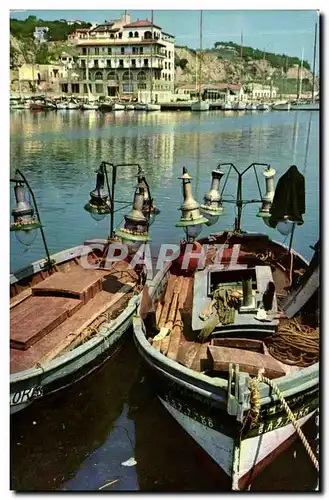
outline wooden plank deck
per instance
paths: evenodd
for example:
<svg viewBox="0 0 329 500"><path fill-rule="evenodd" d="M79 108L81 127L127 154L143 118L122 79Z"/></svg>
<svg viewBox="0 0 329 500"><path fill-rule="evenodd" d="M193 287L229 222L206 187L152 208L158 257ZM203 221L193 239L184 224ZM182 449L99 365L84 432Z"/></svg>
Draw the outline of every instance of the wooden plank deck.
<svg viewBox="0 0 329 500"><path fill-rule="evenodd" d="M10 333L10 345L12 348L25 350L40 340L78 310L83 305L80 300L63 297L32 297L33 295L11 310Z"/></svg>

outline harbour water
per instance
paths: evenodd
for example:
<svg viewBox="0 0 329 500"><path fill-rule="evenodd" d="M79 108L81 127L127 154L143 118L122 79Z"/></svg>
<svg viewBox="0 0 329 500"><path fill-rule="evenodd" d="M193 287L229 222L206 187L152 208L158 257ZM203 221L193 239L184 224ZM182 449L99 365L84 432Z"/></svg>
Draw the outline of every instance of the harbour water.
<svg viewBox="0 0 329 500"><path fill-rule="evenodd" d="M180 216L181 192L179 176L184 165L193 177L193 193L200 202L210 185L210 172L218 163L233 162L240 170L255 162L268 163L277 170L277 180L291 164L296 164L306 180L306 212L303 225L296 228L293 247L307 258L312 256L311 247L319 238L319 112L230 112L212 111L207 113L175 112L146 113L130 112L105 113L72 111L34 113L27 110L11 111L11 177L17 167L23 171L35 192L47 240L51 253L79 244L88 238L106 237L108 230L108 221L95 222L83 208L95 183L95 170L102 160L115 163L139 163L144 167L152 192L161 211L151 229L152 244L154 249L161 243L178 243L183 233L173 226ZM224 491L222 477L214 463L179 427L149 391L131 336L128 331L125 340L115 356L101 370L64 393L29 408L11 418L11 488L20 491L72 490L97 490L106 484L105 489L116 491ZM299 439L254 481L252 491L313 491L316 485L316 473ZM11 271L44 256L40 234L30 248L22 248L11 234ZM245 206L241 225L248 230L265 232L278 241L284 241L284 236L268 228L257 215L258 204ZM130 201L136 184L135 169L120 166L116 190L116 199ZM233 227L235 209L228 203L225 212L216 226L204 230L202 234ZM244 197L250 199L259 196L252 170L243 185ZM314 422L309 422L305 431L314 450L317 431ZM226 192L236 195L236 178L231 174ZM119 212L115 225L122 223L123 213Z"/></svg>

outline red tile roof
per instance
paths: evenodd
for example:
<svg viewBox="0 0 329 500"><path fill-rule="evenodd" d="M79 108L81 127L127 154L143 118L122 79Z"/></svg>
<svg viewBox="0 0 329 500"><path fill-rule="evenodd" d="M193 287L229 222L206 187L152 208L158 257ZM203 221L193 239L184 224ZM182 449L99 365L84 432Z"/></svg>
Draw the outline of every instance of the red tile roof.
<svg viewBox="0 0 329 500"><path fill-rule="evenodd" d="M131 23L123 26L125 28L144 27L152 27L152 26L156 28L161 29L160 27L153 24L148 20L138 20L136 21Z"/></svg>

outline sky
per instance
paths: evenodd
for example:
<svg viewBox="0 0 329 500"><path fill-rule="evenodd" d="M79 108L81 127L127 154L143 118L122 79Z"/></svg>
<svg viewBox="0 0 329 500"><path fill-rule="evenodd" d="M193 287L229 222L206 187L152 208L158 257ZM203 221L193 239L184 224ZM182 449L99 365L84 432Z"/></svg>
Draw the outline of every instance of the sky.
<svg viewBox="0 0 329 500"><path fill-rule="evenodd" d="M293 56L302 57L310 63L312 68L313 60L314 30L318 15L317 10L203 10L203 48L213 48L215 41L232 41L240 44L241 38L241 32L243 32L243 44L260 50ZM153 10L154 23L158 25L165 31L175 36L177 45L186 45L191 48L199 47L200 10ZM101 23L113 19L118 19L125 10L18 10L10 12L10 18L24 19L30 15L34 15L44 20L54 20L62 18L68 20L81 20L96 23ZM131 20L151 18L151 10L127 10L131 15ZM316 66L318 69L319 48Z"/></svg>

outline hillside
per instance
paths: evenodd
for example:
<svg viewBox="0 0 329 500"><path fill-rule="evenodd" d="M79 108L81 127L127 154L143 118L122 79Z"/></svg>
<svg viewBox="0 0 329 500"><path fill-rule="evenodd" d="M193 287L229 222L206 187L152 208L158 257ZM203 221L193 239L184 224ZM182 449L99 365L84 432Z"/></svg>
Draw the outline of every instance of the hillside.
<svg viewBox="0 0 329 500"><path fill-rule="evenodd" d="M202 55L202 81L206 83L215 83L219 82L234 83L242 82L246 83L251 81L265 83L271 82L278 87L280 92L296 92L299 58L265 52L249 47L243 47L241 60L241 46L232 42L216 42L213 49L203 50ZM90 23L78 23L68 24L65 20L53 21L44 21L33 16L29 16L26 20L22 21L11 19L10 24L11 33L10 38L10 69L15 70L24 63L46 64L58 62L60 54L64 51L77 56L75 45L67 41L68 34L74 31L77 27L90 26ZM195 83L198 77L199 67L198 57L200 53L187 47L175 47L176 84ZM33 32L36 26L46 26L50 29L47 34L48 42L43 44L36 44L33 39ZM309 63L305 60L302 76L304 90L311 90L313 77L309 67ZM319 84L316 80L316 89Z"/></svg>

